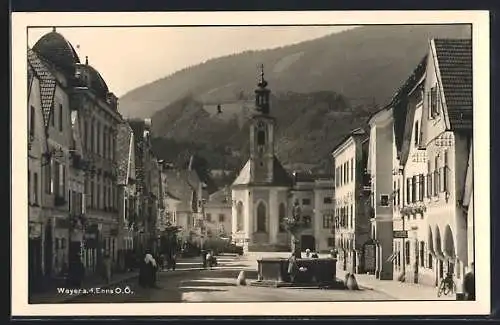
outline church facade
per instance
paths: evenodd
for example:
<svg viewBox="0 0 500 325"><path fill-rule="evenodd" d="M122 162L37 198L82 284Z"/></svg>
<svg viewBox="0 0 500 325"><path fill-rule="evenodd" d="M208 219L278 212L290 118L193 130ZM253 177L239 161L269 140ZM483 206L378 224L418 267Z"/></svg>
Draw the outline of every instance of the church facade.
<svg viewBox="0 0 500 325"><path fill-rule="evenodd" d="M322 204L320 210L316 209L315 198L326 195L333 199L333 180L328 182L327 193L319 189L325 187L322 182L319 186L311 173L311 188L307 190L300 188L301 182L287 172L275 154L275 136L276 120L270 113L270 103L269 99L270 91L267 86L262 69L258 86L255 92L255 108L252 116L249 130L250 142L250 157L233 183L231 188L232 196L232 238L236 244L243 247L245 251L290 251L291 238L284 226L285 219L290 213L293 203L297 198L297 193L309 193L311 197L311 211L324 211ZM322 223L322 216L311 213L302 217L308 218L309 222L304 222L309 228L304 230L308 235L311 250L326 249L329 242L327 237L331 236L329 229L314 227ZM333 248L333 240L329 240L331 244Z"/></svg>

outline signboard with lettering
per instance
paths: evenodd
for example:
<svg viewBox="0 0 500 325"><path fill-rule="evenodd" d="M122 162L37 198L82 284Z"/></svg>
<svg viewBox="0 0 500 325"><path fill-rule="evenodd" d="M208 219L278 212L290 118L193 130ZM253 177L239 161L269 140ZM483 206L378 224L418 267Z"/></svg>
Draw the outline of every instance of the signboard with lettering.
<svg viewBox="0 0 500 325"><path fill-rule="evenodd" d="M399 230L397 231L393 231L393 237L396 238L408 238L408 231L406 230Z"/></svg>

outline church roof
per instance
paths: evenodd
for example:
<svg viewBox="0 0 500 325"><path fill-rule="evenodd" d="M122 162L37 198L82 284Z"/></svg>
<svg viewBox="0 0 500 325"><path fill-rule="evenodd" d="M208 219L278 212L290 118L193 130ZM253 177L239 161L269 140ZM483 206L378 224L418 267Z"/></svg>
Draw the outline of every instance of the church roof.
<svg viewBox="0 0 500 325"><path fill-rule="evenodd" d="M250 167L250 161L249 159L240 172L238 176L233 183L232 186L245 185L261 185L284 186L288 187L292 186L293 182L292 178L282 165L276 156L274 156L273 161L273 181L269 184L260 184L251 182Z"/></svg>

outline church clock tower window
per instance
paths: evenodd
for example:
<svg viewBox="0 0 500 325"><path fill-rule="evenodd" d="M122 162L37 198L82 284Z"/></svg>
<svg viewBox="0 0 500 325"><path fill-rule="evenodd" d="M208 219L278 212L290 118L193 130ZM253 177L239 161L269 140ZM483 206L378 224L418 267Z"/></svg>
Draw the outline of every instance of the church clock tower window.
<svg viewBox="0 0 500 325"><path fill-rule="evenodd" d="M265 144L265 132L263 130L259 130L257 134L257 142L259 146L264 146Z"/></svg>

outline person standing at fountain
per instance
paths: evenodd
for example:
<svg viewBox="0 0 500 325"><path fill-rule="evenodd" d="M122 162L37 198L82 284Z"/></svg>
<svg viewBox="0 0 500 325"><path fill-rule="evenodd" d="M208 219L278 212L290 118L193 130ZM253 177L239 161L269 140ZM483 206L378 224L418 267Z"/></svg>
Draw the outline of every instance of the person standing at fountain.
<svg viewBox="0 0 500 325"><path fill-rule="evenodd" d="M293 283L295 282L296 276L298 272L298 267L297 260L294 252L291 256L288 260L288 273L290 277L290 281Z"/></svg>

